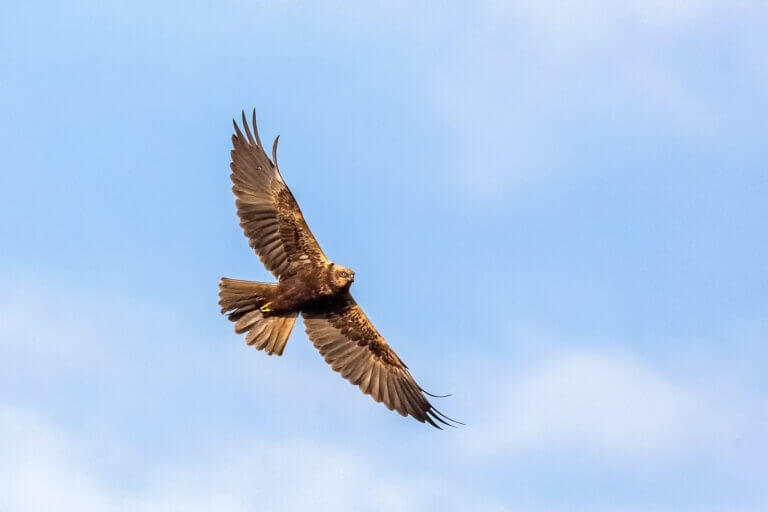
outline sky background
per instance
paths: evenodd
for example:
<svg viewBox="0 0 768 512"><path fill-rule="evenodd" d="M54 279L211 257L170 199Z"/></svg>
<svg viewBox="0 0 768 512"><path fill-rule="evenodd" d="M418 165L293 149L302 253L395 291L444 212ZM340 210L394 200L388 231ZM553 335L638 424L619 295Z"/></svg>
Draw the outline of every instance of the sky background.
<svg viewBox="0 0 768 512"><path fill-rule="evenodd" d="M763 2L706 0L554 2L433 2L11 2L0 17L0 499L0 511L420 510L761 512L768 509L768 163L768 6ZM216 306L220 276L271 281L237 226L228 168L232 117L256 107L263 140L282 134L278 156L282 172L328 257L357 271L352 293L425 389L454 396L434 401L443 412L468 424L442 433L387 411L329 370L298 324L281 359L248 348Z"/></svg>

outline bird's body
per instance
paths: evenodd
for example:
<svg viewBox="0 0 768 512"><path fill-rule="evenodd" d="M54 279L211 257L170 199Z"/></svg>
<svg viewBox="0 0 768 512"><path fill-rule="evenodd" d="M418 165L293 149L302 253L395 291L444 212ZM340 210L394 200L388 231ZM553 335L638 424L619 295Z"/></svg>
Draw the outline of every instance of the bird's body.
<svg viewBox="0 0 768 512"><path fill-rule="evenodd" d="M266 316L273 316L302 310L311 307L316 303L335 300L347 293L353 279L354 273L349 269L329 263L324 266L312 266L308 265L300 267L294 272L281 276L278 283L265 288L260 288L259 299L252 302Z"/></svg>
<svg viewBox="0 0 768 512"><path fill-rule="evenodd" d="M231 163L233 187L240 223L253 248L264 264L278 279L278 283L263 283L222 278L220 285L220 307L235 324L235 332L246 334L246 343L269 353L281 356L299 313L303 316L307 333L315 346L332 368L367 394L404 416L408 415L437 427L436 421L447 425L451 420L432 407L404 364L374 327L354 300L349 291L354 278L353 270L332 263L325 255L309 229L295 200L280 174L276 162L276 138L271 161L265 153L257 132L254 112L252 135L243 113L244 136L235 122Z"/></svg>
<svg viewBox="0 0 768 512"><path fill-rule="evenodd" d="M322 267L310 266L299 268L296 273L281 277L274 298L270 300L271 304L270 309L276 312L282 311L301 310L313 302L328 300L347 292L353 280L354 273L349 269L330 263Z"/></svg>

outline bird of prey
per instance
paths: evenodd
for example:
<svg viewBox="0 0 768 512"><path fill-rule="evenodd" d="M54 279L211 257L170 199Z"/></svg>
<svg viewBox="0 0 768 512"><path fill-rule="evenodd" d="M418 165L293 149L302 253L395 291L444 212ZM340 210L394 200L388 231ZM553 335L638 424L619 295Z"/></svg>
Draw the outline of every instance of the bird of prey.
<svg viewBox="0 0 768 512"><path fill-rule="evenodd" d="M424 394L434 397L418 385L403 362L374 327L349 292L356 275L351 269L332 263L324 254L309 228L295 199L282 177L276 162L276 151L279 135L274 141L271 161L265 152L257 130L254 109L251 132L244 111L242 118L244 135L235 120L230 164L236 208L244 233L263 264L280 281L274 284L223 278L220 282L219 304L223 314L227 314L238 334L246 333L246 343L269 354L282 355L298 315L302 315L309 338L331 368L365 393L391 410L437 427L455 422L434 408Z"/></svg>

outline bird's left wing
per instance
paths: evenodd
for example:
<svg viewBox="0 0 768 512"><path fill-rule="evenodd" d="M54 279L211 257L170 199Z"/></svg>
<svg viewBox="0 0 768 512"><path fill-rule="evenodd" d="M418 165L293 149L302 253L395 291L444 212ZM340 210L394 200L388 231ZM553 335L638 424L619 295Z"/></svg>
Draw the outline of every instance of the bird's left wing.
<svg viewBox="0 0 768 512"><path fill-rule="evenodd" d="M279 278L299 265L308 264L323 266L329 262L306 223L299 207L291 192L283 180L276 163L277 138L272 151L274 163L266 154L257 131L254 111L252 120L253 130L252 134L243 112L242 120L245 137L234 120L235 133L232 137L233 149L231 153L231 177L240 224L252 247L266 268Z"/></svg>
<svg viewBox="0 0 768 512"><path fill-rule="evenodd" d="M332 369L340 373L344 378L377 401L404 416L409 415L422 423L426 421L433 426L440 428L436 421L449 426L452 420L435 409L426 398L422 389L415 381L405 365L376 330L351 295L347 295L331 303L325 302L302 312L308 336Z"/></svg>

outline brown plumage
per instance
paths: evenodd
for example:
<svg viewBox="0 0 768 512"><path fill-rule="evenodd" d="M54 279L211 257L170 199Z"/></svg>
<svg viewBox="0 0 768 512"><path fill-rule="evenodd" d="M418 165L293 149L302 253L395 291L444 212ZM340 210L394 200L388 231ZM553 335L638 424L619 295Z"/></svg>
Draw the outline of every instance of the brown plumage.
<svg viewBox="0 0 768 512"><path fill-rule="evenodd" d="M434 408L425 396L426 392L416 383L405 365L373 326L349 292L355 274L350 269L336 265L327 259L307 225L296 201L282 178L276 163L277 138L273 144L271 161L265 152L257 131L254 111L251 131L243 112L242 122L245 136L234 121L231 175L240 224L252 247L264 265L280 281L276 284L262 283L222 278L220 285L220 307L235 324L236 333L247 333L245 342L269 353L281 356L299 313L303 316L307 334L328 364L350 382L390 409L440 428L438 423L450 425L452 421Z"/></svg>

